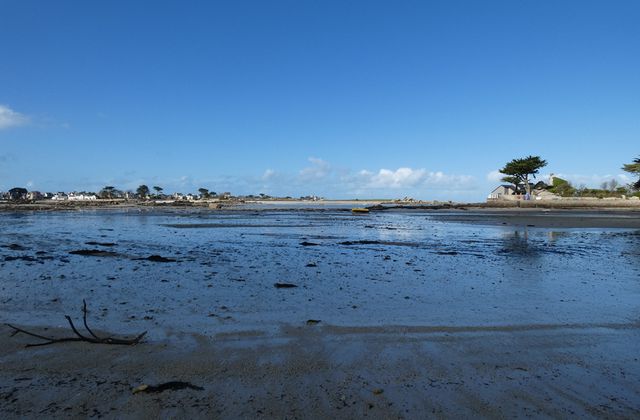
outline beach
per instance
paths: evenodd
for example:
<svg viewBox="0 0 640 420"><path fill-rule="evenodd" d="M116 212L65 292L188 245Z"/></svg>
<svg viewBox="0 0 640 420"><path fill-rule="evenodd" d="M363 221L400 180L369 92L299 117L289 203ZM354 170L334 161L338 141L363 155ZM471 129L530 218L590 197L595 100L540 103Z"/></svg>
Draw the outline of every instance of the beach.
<svg viewBox="0 0 640 420"><path fill-rule="evenodd" d="M638 354L633 350L640 337L637 323L617 325L551 326L497 331L449 330L417 331L401 328L374 328L364 331L337 330L330 327L289 327L279 335L266 337L258 333L240 333L218 337L178 334L170 343L156 342L127 347L80 344L25 350L21 345L29 340L3 340L0 349L2 361L2 412L4 418L47 417L78 417L145 418L157 417L228 418L334 418L370 417L374 418L475 417L501 418L522 416L632 418L638 415ZM204 389L169 391L159 394L133 394L131 390L142 384L157 384L178 379L189 382Z"/></svg>
<svg viewBox="0 0 640 420"><path fill-rule="evenodd" d="M132 337L147 330L144 341L134 346L66 342L27 348L23 345L40 341L2 326L0 334L0 412L4 418L65 417L325 418L517 417L525 416L631 418L640 416L640 362L634 344L640 341L640 241L637 211L451 210L394 209L353 216L347 209L272 209L220 210L133 208L35 212L9 211L0 215L1 321L50 337L74 336L64 316L69 315L82 330L82 299L87 299L89 326L100 336ZM133 391L142 385L154 386L174 381L190 386L154 393Z"/></svg>

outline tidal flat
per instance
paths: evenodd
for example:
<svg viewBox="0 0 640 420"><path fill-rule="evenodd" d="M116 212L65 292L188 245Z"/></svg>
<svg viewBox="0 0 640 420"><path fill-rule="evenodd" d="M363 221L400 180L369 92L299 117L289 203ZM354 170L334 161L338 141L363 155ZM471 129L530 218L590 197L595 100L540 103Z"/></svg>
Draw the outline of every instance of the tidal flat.
<svg viewBox="0 0 640 420"><path fill-rule="evenodd" d="M3 418L104 416L117 418L142 416L340 418L370 416L374 418L576 416L582 417L640 417L640 220L638 212L555 212L383 211L358 216L338 209L315 209L221 211L131 208L41 212L5 212L0 215L0 321L59 338L71 334L64 316L69 315L81 325L82 299L87 300L89 324L96 330L130 337L147 330L144 342L134 346L113 346L85 343L59 343L41 347L23 348L39 340L0 326L0 412ZM137 385L162 383L181 380L203 389L188 388L153 394L131 392Z"/></svg>

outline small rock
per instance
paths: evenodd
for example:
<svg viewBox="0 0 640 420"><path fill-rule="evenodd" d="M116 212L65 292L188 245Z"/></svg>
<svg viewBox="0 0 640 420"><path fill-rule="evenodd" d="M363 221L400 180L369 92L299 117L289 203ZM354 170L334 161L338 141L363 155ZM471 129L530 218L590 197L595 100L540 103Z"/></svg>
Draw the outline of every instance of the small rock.
<svg viewBox="0 0 640 420"><path fill-rule="evenodd" d="M175 262L176 260L171 258L163 257L159 255L152 255L146 258L141 258L144 260L155 262Z"/></svg>
<svg viewBox="0 0 640 420"><path fill-rule="evenodd" d="M8 245L7 245L4 247L10 250L24 251L30 249L28 248L18 244L13 243Z"/></svg>
<svg viewBox="0 0 640 420"><path fill-rule="evenodd" d="M454 251L438 251L437 254L440 255L458 255L458 252Z"/></svg>
<svg viewBox="0 0 640 420"><path fill-rule="evenodd" d="M297 285L289 283L276 283L275 282L274 287L279 288L294 288L298 287Z"/></svg>

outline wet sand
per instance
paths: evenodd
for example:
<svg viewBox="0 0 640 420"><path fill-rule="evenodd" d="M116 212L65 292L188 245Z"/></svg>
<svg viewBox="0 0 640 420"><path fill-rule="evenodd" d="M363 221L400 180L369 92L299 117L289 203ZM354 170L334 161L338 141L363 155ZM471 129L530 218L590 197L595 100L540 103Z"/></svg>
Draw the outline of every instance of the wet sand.
<svg viewBox="0 0 640 420"><path fill-rule="evenodd" d="M576 213L436 211L427 213L403 210L356 216L341 211L151 212L104 211L4 214L0 219L0 321L59 338L71 334L63 315L68 314L81 326L81 299L89 302L89 323L94 329L131 336L148 330L146 341L134 347L68 343L24 349L38 339L21 335L10 337L11 329L0 325L0 415L4 418L76 417L327 418L523 417L528 416L626 418L640 417L640 363L636 344L640 342L640 239L634 212ZM152 394L131 392L141 384L156 385L171 381L187 382L197 387Z"/></svg>
<svg viewBox="0 0 640 420"><path fill-rule="evenodd" d="M635 344L640 342L638 323L613 326L554 326L497 331L466 329L462 331L418 331L397 327L363 331L317 326L288 326L276 337L249 332L216 336L180 335L170 343L156 342L130 347L69 344L54 347L25 349L20 346L30 339L3 340L0 346L0 379L3 385L0 395L0 409L4 418L73 417L148 418L152 417L229 418L371 418L480 417L498 418L533 416L537 417L632 418L640 415L638 380L640 368ZM142 384L156 384L176 380L188 382L204 390L184 389L154 394L132 393L133 389ZM0 332L4 337L9 333L5 327Z"/></svg>
<svg viewBox="0 0 640 420"><path fill-rule="evenodd" d="M482 225L500 225L520 227L557 228L563 229L572 228L609 228L640 229L640 211L629 211L619 210L615 211L589 210L578 210L552 211L537 209L522 209L515 211L511 209L500 210L476 210L440 213L431 216L436 220L447 222L468 223Z"/></svg>

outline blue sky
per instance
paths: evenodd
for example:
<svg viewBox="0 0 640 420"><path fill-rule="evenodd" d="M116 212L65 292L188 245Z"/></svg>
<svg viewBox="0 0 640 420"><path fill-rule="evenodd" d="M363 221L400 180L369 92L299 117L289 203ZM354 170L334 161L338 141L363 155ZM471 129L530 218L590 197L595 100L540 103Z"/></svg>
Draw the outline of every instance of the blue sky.
<svg viewBox="0 0 640 420"><path fill-rule="evenodd" d="M107 184L130 190L142 183L188 192L200 187L243 194L264 192L285 195L317 194L332 198L409 196L426 199L482 200L497 182L495 171L510 159L535 154L549 160L543 172L561 174L578 184L596 185L614 177L625 181L620 167L640 154L640 2L634 0L592 1L454 1L62 1L0 0L0 190L23 185L35 190L96 190Z"/></svg>

